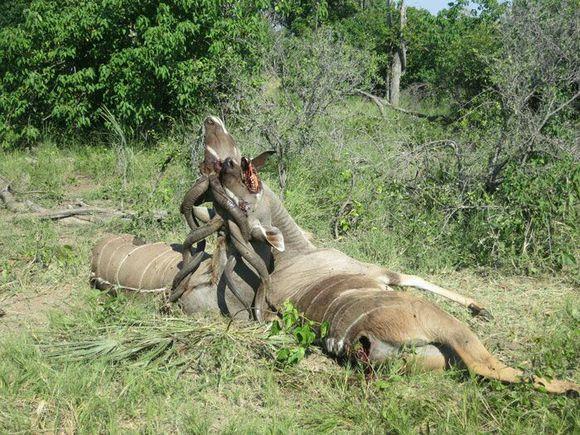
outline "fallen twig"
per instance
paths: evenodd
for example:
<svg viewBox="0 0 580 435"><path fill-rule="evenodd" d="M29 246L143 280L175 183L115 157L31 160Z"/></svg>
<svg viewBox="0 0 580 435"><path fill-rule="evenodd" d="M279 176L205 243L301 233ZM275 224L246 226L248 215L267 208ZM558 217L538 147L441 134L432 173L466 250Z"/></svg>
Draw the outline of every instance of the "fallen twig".
<svg viewBox="0 0 580 435"><path fill-rule="evenodd" d="M42 220L63 220L71 218L79 223L82 222L98 222L99 220L115 218L124 219L134 219L138 217L137 213L130 211L121 211L113 209L98 207L91 207L81 201L77 201L77 207L53 209L47 209L37 205L29 200L23 201L19 201L16 199L8 181L0 176L0 203L3 203L7 209L17 214L16 218L34 218ZM168 212L164 210L160 210L152 212L153 219L160 221L164 219L168 216Z"/></svg>
<svg viewBox="0 0 580 435"><path fill-rule="evenodd" d="M96 207L76 207L74 208L67 209L47 210L27 215L24 217L35 217L42 220L57 220L75 216L81 216L103 214L110 215L115 217L126 218L133 216L134 213L121 212L116 210Z"/></svg>
<svg viewBox="0 0 580 435"><path fill-rule="evenodd" d="M23 214L19 215L18 218L36 218L42 220L61 220L71 218L75 218L83 221L94 222L105 219L117 218L120 219L134 219L141 217L138 213L130 211L122 211L111 209L95 207L76 207L67 209L51 209L40 212ZM152 211L152 218L158 221L162 221L168 216L168 212L164 210ZM98 216L101 217L98 220L90 219Z"/></svg>
<svg viewBox="0 0 580 435"><path fill-rule="evenodd" d="M26 201L17 201L14 196L14 193L11 187L11 183L3 177L0 177L0 202L4 203L7 209L14 212L19 212L30 211L41 212L45 210L45 209L39 206L28 200Z"/></svg>
<svg viewBox="0 0 580 435"><path fill-rule="evenodd" d="M355 89L355 93L363 96L369 99L375 103L378 107L382 115L384 116L384 107L386 106L396 111L416 117L426 119L433 122L438 122L451 123L452 121L449 117L442 115L430 115L419 112L408 110L391 104L386 100L378 96L369 93L359 89Z"/></svg>

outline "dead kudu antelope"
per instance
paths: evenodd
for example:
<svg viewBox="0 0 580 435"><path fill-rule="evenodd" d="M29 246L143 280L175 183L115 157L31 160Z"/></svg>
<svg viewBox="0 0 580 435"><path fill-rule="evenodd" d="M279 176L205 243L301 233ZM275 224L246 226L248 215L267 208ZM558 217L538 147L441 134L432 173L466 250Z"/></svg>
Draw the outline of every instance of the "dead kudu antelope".
<svg viewBox="0 0 580 435"><path fill-rule="evenodd" d="M379 362L398 357L411 347L413 352L410 364L425 370L442 370L458 360L477 375L510 383L531 382L534 387L554 393L579 392L579 386L571 382L545 379L533 376L527 378L522 371L506 366L494 357L467 326L432 303L411 294L385 290L385 285L418 284L424 285L425 281L413 276L396 274L374 265L359 262L333 249L318 249L311 244L274 194L264 185L264 193L255 212L258 216L268 214L273 226L261 224L260 219L252 222L252 232L263 232L271 244L284 245L284 250L273 251L275 267L271 275L272 290L271 303L278 306L288 299L309 319L319 323L329 322L330 330L323 344L326 351L335 356L351 356L362 351L365 361Z"/></svg>
<svg viewBox="0 0 580 435"><path fill-rule="evenodd" d="M261 255L257 254L249 240L253 237L261 241L265 236L261 233L250 234L247 213L252 211L260 196L262 187L254 165L258 167L265 162L268 152L251 161L243 159L220 118L210 117L204 121L204 159L200 165L201 176L185 196L181 209L191 230L183 245L166 245L162 244L144 245L130 236L116 236L105 238L95 247L92 263L92 281L99 288L121 287L130 291L151 292L165 292L171 288L169 300L188 299L181 297L192 288L196 289L196 305L193 311L203 309L219 309L225 313L234 314L252 306L263 306L265 302L253 303L254 289L259 289L258 296L266 300L266 294L269 287L269 270ZM218 246L227 246L231 249L218 249L211 262L207 261L209 257L204 251L206 237L219 231ZM201 214L202 226L193 213L195 205L210 200L214 203L215 211L210 219L207 209ZM243 187L244 201L235 197L239 182ZM260 311L254 310L256 320L262 320ZM238 292L239 286L236 281L243 283L243 295ZM231 292L226 295L224 281ZM216 292L220 295L217 301L212 297ZM194 250L193 245L199 242L198 248ZM257 281L254 271L259 275ZM230 300L233 294L235 301ZM240 276L244 279L234 279Z"/></svg>
<svg viewBox="0 0 580 435"><path fill-rule="evenodd" d="M252 211L261 193L262 186L255 167L263 164L270 153L266 152L252 161L241 156L233 140L222 121L216 117L208 117L204 123L204 159L200 165L201 176L185 196L181 206L181 210L191 230L182 247L182 266L173 279L169 302L176 302L187 288L183 280L195 271L200 265L204 257L205 239L210 235L221 230L217 246L223 246L225 236L236 249L226 256L226 264L221 267L219 263L214 264L214 278L216 270L223 271L225 279L230 290L249 312L251 308L240 295L232 278L232 274L240 256L246 260L259 274L262 281L256 296L264 301L253 306L261 306L266 301L270 286L268 267L248 242L251 236L248 224L247 214ZM192 211L193 206L212 199L217 213L201 227ZM243 188L244 200L238 199L233 192L239 189L239 185ZM261 311L254 309L255 319L262 321ZM193 245L199 242L197 248L193 251ZM261 234L253 235L260 238Z"/></svg>
<svg viewBox="0 0 580 435"><path fill-rule="evenodd" d="M409 347L413 348L412 364L428 370L442 370L457 359L471 371L484 377L512 383L531 382L533 386L553 393L578 392L578 385L570 382L531 377L526 378L521 371L504 365L489 353L474 333L465 325L430 302L406 293L385 290L386 285L413 285L445 296L468 305L472 303L449 291L441 292L439 288L416 277L396 274L375 265L359 262L334 249L320 249L313 246L285 209L277 197L264 185L256 206L247 216L251 234L262 234L262 240L255 239L250 243L272 271L270 278L271 288L270 303L277 306L288 299L311 320L330 323L330 331L322 344L328 353L338 356L363 355L366 361L377 362L399 357ZM161 244L139 245L129 236L112 236L101 241L93 251L93 277L97 284L116 285L127 288L161 291L169 286L181 258L178 247ZM215 262L206 253L198 269L187 277L180 304L187 313L210 309L233 315L243 311L243 305L226 290L225 272L216 285L211 278ZM260 277L243 261L239 261L229 277L248 305L254 300L254 293L261 285ZM192 213L203 221L210 221L211 215L207 209L192 206ZM240 193L228 188L228 195L240 198ZM229 256L235 248L231 243L227 247ZM272 250L270 246L283 246L284 250Z"/></svg>

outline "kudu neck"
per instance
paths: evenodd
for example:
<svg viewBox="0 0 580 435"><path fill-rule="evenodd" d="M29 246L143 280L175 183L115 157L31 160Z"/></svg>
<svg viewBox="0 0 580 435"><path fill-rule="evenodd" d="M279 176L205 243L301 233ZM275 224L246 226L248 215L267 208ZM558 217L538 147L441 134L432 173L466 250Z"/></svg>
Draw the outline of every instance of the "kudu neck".
<svg viewBox="0 0 580 435"><path fill-rule="evenodd" d="M265 194L269 197L271 213L272 225L278 228L283 234L285 246L285 251L281 253L277 251L275 254L276 258L282 258L286 256L307 252L315 249L314 245L305 237L304 233L301 229L295 222L283 205L279 198L266 186L264 186Z"/></svg>

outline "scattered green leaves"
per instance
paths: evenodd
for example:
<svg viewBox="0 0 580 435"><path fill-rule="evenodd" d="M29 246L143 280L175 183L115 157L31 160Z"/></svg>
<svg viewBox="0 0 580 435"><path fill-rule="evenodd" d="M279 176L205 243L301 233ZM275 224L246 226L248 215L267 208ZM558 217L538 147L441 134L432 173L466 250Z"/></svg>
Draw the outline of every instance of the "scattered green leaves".
<svg viewBox="0 0 580 435"><path fill-rule="evenodd" d="M283 304L282 311L282 319L274 320L271 325L270 336L274 336L280 334L286 334L293 337L293 344L280 348L276 355L276 360L283 365L294 365L300 362L305 356L310 348L318 339L322 339L328 334L329 328L328 322L319 323L306 319L291 302L287 301Z"/></svg>

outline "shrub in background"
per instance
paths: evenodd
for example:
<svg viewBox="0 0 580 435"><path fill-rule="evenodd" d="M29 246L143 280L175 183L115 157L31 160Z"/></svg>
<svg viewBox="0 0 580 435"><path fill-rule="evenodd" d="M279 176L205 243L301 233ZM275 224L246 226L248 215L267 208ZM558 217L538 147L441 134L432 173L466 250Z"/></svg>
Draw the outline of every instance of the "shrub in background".
<svg viewBox="0 0 580 435"><path fill-rule="evenodd" d="M99 123L99 109L105 105L123 125L134 128L146 128L162 124L172 117L184 117L191 111L216 103L233 78L227 73L234 64L238 75L235 80L244 80L249 87L260 78L261 50L268 45L269 35L268 25L260 13L267 3L251 1L227 2L216 0L197 1L191 0L98 0L66 1L33 0L10 7L10 19L5 19L0 34L0 141L5 147L20 139L35 139L45 123L72 130L86 128ZM1 5L6 6L12 2L3 1Z"/></svg>

